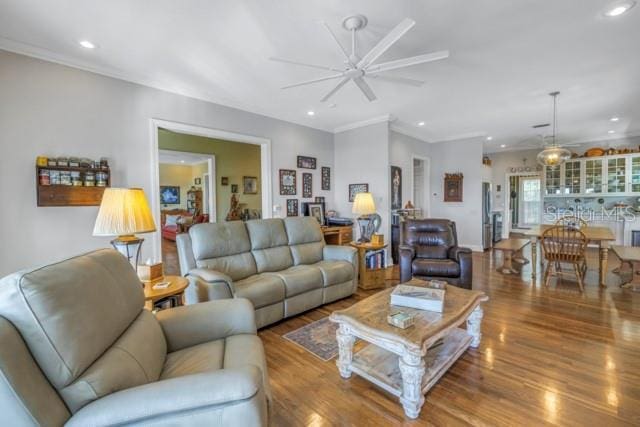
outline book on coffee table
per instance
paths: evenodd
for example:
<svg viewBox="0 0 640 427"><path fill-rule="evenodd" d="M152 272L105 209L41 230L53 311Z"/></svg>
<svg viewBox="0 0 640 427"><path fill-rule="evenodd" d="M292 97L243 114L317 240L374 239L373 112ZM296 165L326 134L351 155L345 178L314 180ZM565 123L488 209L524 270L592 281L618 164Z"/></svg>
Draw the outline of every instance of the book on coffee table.
<svg viewBox="0 0 640 427"><path fill-rule="evenodd" d="M391 305L401 306L431 311L439 312L443 311L445 293L445 289L440 289L420 287L408 285L397 285L395 289L391 292L390 301Z"/></svg>

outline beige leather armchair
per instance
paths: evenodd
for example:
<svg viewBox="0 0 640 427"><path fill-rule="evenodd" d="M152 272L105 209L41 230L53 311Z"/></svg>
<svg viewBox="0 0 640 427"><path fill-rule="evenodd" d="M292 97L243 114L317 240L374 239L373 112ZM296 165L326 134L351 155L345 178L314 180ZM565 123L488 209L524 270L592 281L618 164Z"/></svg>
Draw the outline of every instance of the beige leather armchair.
<svg viewBox="0 0 640 427"><path fill-rule="evenodd" d="M52 426L165 425L250 426L267 424L267 403L270 397L264 351L256 332L253 305L246 299L220 300L162 311L155 316L143 308L143 292L135 273L125 258L114 250L101 250L37 269L17 273L0 280L0 413L15 426Z"/></svg>

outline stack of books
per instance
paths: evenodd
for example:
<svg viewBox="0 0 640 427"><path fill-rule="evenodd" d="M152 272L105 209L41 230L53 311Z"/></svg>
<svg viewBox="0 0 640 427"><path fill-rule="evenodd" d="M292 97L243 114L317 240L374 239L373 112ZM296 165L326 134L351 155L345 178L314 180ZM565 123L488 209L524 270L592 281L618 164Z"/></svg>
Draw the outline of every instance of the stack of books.
<svg viewBox="0 0 640 427"><path fill-rule="evenodd" d="M381 250L370 251L366 253L365 258L365 264L368 269L373 269L386 268L386 249L379 249Z"/></svg>

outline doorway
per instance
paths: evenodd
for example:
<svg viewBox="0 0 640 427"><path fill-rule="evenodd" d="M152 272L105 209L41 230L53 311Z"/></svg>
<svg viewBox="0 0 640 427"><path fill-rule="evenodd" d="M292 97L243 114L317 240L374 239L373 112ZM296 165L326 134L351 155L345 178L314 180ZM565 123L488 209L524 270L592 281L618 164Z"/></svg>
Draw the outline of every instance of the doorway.
<svg viewBox="0 0 640 427"><path fill-rule="evenodd" d="M430 174L430 160L428 157L412 156L411 193L414 207L419 210L421 216L426 218L430 216L430 207L429 203L430 199L429 195L430 191L430 182L429 178Z"/></svg>
<svg viewBox="0 0 640 427"><path fill-rule="evenodd" d="M527 173L506 174L505 187L509 189L508 196L508 203L505 204L505 225L503 233L503 237L508 237L510 231L526 230L541 223L543 206L541 177L539 174Z"/></svg>

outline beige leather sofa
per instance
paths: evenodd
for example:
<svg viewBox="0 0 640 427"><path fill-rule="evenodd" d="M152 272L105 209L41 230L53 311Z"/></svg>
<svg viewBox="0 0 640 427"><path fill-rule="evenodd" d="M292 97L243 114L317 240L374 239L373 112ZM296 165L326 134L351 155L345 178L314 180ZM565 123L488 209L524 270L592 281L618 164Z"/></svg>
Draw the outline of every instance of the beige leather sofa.
<svg viewBox="0 0 640 427"><path fill-rule="evenodd" d="M255 307L257 327L261 327L329 302L349 296L355 292L357 285L357 255L353 247L325 245L323 234L317 220L311 217L293 217L284 219L270 219L217 223L198 224L190 228L189 233L176 236L181 273L190 278L192 282L186 292L187 304L225 298L240 297L249 299Z"/></svg>
<svg viewBox="0 0 640 427"><path fill-rule="evenodd" d="M127 260L114 250L101 250L47 266L17 273L0 280L0 424L15 426L53 426L164 425L251 426L266 425L269 390L263 346L256 334L253 308L247 299L223 300L166 310L154 315L143 308L144 298L139 280Z"/></svg>

